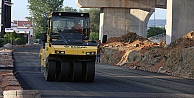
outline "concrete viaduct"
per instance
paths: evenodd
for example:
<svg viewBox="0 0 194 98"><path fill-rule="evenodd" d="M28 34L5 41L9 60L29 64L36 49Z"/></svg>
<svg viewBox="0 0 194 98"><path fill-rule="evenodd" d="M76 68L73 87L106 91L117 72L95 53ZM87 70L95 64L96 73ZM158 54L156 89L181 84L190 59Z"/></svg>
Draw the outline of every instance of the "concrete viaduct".
<svg viewBox="0 0 194 98"><path fill-rule="evenodd" d="M185 34L193 30L194 28L194 0L76 0L76 4L81 8L100 8L101 13L100 16L100 34L99 36L101 40L103 35L108 35L108 39L110 37L116 37L124 34L130 32L135 32L139 35L146 38L147 30L147 24L149 19L154 12L154 8L162 8L167 9L167 21L166 44L169 45L172 41L177 39L181 37Z"/></svg>

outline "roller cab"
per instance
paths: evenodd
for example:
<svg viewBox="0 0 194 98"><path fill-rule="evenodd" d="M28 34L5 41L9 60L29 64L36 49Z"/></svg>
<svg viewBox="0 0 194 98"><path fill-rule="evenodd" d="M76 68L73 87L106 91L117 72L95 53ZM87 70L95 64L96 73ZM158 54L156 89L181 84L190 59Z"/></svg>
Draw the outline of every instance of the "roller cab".
<svg viewBox="0 0 194 98"><path fill-rule="evenodd" d="M89 14L87 13L81 13L59 12L54 12L49 16L48 23L48 28L47 33L43 33L42 36L42 47L40 50L41 67L41 71L44 72L44 77L46 81L64 81L83 82L92 82L94 81L95 73L95 63L98 45L98 43L94 41L89 41ZM78 25L80 26L75 26Z"/></svg>

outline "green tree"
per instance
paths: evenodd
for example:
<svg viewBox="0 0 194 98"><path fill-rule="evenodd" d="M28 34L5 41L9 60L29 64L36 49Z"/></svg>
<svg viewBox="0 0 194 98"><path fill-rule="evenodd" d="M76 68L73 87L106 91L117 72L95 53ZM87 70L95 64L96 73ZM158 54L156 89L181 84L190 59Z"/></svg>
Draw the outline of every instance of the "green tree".
<svg viewBox="0 0 194 98"><path fill-rule="evenodd" d="M16 32L15 31L13 32L6 32L6 34L4 36L4 41L5 43L4 44L8 43L13 44L13 42L16 37Z"/></svg>
<svg viewBox="0 0 194 98"><path fill-rule="evenodd" d="M9 35L9 39L11 44L13 44L14 40L16 37L16 32L14 31L15 32L10 32Z"/></svg>
<svg viewBox="0 0 194 98"><path fill-rule="evenodd" d="M15 40L15 44L18 45L22 44L21 43L21 39L20 38L16 38Z"/></svg>
<svg viewBox="0 0 194 98"><path fill-rule="evenodd" d="M3 40L4 43L2 44L5 44L9 42L9 37L7 36L10 36L6 33L5 35L4 33Z"/></svg>
<svg viewBox="0 0 194 98"><path fill-rule="evenodd" d="M155 36L161 34L166 33L166 32L165 28L155 27L150 27L147 32L148 32L147 35L147 37L150 37Z"/></svg>
<svg viewBox="0 0 194 98"><path fill-rule="evenodd" d="M85 9L82 11L90 14L90 28L91 32L95 32L98 33L99 31L100 17L100 9L96 8L93 8L89 9Z"/></svg>
<svg viewBox="0 0 194 98"><path fill-rule="evenodd" d="M33 21L34 27L35 28L34 31L35 34L38 33L46 32L47 18L50 13L54 11L62 11L63 1L65 0L28 0L29 5L27 5L28 8L30 12L30 17L26 17L29 21Z"/></svg>
<svg viewBox="0 0 194 98"><path fill-rule="evenodd" d="M35 35L36 39L41 39L42 34L40 33L36 33Z"/></svg>
<svg viewBox="0 0 194 98"><path fill-rule="evenodd" d="M21 45L22 44L26 44L27 42L27 37L25 37L23 33L19 33L21 34L15 34L15 38L13 40L13 44ZM4 37L5 39L5 36ZM7 36L6 37L7 39Z"/></svg>
<svg viewBox="0 0 194 98"><path fill-rule="evenodd" d="M93 40L98 40L99 38L99 33L93 32L91 32L90 35L90 40L95 41Z"/></svg>
<svg viewBox="0 0 194 98"><path fill-rule="evenodd" d="M0 37L0 47L4 46L3 45L3 41L4 42L2 37L1 39Z"/></svg>
<svg viewBox="0 0 194 98"><path fill-rule="evenodd" d="M75 9L72 7L65 6L64 9L65 12L77 12L77 9Z"/></svg>
<svg viewBox="0 0 194 98"><path fill-rule="evenodd" d="M24 35L23 33L19 34L18 33L17 38L18 38L22 39L20 40L20 44L26 44L27 43L27 39Z"/></svg>

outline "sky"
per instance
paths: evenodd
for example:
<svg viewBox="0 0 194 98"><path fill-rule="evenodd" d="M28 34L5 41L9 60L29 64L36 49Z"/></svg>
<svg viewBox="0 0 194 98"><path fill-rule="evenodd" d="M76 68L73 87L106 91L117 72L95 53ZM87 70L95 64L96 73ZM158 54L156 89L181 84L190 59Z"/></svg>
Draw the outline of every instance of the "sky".
<svg viewBox="0 0 194 98"><path fill-rule="evenodd" d="M13 5L12 6L12 20L26 20L25 17L29 16L29 10L27 8L27 4L28 6L27 0L12 0ZM156 9L155 15L155 19L166 19L166 10L164 9ZM72 7L78 9L79 9L75 3L76 0L64 0L64 1L63 5L66 6ZM150 19L154 19L154 14L153 14Z"/></svg>

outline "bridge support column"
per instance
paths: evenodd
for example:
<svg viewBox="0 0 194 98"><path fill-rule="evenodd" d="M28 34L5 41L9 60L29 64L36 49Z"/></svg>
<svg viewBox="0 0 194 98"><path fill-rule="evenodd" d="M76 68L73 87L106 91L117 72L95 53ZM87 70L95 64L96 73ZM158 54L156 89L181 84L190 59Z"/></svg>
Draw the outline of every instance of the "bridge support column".
<svg viewBox="0 0 194 98"><path fill-rule="evenodd" d="M128 33L129 31L130 23L129 25L130 19L130 9L126 8L101 8L100 21L100 30L99 39L102 40L103 35L108 35L107 39L108 38L113 37L119 37L121 35Z"/></svg>
<svg viewBox="0 0 194 98"><path fill-rule="evenodd" d="M193 12L194 6L194 0L167 0L167 22L166 39L166 44L168 45L173 41L177 39L182 37L184 35L193 30L194 30L194 10Z"/></svg>
<svg viewBox="0 0 194 98"><path fill-rule="evenodd" d="M140 36L143 36L141 37L147 38L147 25L149 20L151 16L155 10L153 9L147 10L135 9L131 9L130 12L131 16L130 14L130 32L134 32Z"/></svg>

